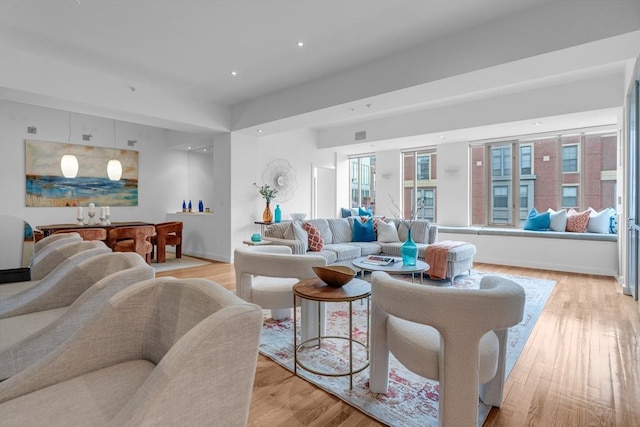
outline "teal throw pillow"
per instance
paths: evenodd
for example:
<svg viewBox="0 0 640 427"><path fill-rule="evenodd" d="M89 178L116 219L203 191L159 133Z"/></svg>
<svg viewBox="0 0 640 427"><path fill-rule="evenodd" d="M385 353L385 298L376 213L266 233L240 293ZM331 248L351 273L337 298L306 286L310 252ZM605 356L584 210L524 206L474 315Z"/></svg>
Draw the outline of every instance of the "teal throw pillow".
<svg viewBox="0 0 640 427"><path fill-rule="evenodd" d="M376 241L376 236L374 231L374 227L373 220L369 219L363 223L359 218L355 218L353 222L353 227L352 242L369 242Z"/></svg>
<svg viewBox="0 0 640 427"><path fill-rule="evenodd" d="M358 215L361 216L372 216L372 213L370 211L363 209L365 208L359 207L358 210Z"/></svg>
<svg viewBox="0 0 640 427"><path fill-rule="evenodd" d="M538 213L536 209L532 208L528 215L527 219L523 227L524 230L535 231L544 231L548 230L550 223L550 212Z"/></svg>

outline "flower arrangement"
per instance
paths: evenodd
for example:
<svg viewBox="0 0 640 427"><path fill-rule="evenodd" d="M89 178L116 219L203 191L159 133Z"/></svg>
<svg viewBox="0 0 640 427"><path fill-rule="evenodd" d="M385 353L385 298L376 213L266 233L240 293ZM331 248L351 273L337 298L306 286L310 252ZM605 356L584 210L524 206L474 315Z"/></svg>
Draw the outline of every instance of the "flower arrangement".
<svg viewBox="0 0 640 427"><path fill-rule="evenodd" d="M417 210L412 210L408 219L405 219L401 212L400 208L398 206L391 196L389 195L393 208L391 209L391 213L395 220L400 224L404 226L409 230L410 230L413 224L417 218Z"/></svg>
<svg viewBox="0 0 640 427"><path fill-rule="evenodd" d="M260 194L266 201L268 203L273 199L275 198L278 192L279 191L275 188L274 188L267 184L265 184L260 187L254 182L253 185L254 186L259 189Z"/></svg>

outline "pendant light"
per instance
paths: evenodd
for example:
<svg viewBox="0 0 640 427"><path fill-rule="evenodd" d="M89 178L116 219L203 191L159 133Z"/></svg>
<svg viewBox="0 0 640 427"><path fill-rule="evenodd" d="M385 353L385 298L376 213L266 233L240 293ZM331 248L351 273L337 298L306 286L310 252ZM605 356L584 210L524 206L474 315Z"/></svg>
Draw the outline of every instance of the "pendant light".
<svg viewBox="0 0 640 427"><path fill-rule="evenodd" d="M70 148L71 126L71 112L69 112L68 125L69 123L69 130L67 150L67 154L63 155L60 162L60 166L62 174L66 178L75 178L77 175L79 167L78 161L75 155L70 154Z"/></svg>
<svg viewBox="0 0 640 427"><path fill-rule="evenodd" d="M116 157L116 147L115 149L116 141L116 123L114 119L114 142L113 146L114 152L113 159L109 160L107 167L107 172L108 176L111 181L120 181L122 174L122 166L120 161Z"/></svg>

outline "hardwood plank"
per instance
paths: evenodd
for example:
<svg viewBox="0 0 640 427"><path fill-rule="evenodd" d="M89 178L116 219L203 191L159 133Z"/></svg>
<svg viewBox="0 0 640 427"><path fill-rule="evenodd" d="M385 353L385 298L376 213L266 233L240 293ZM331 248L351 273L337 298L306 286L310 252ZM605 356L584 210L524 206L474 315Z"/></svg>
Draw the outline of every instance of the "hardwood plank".
<svg viewBox="0 0 640 427"><path fill-rule="evenodd" d="M484 425L488 427L497 426L517 427L524 426L640 426L640 317L636 303L631 297L623 295L615 278L475 263L474 268L491 272L534 277L557 281L556 285L505 385L505 399L502 407L492 409ZM352 426L363 427L384 425L302 379L265 357L259 356L249 421L250 426ZM235 276L232 264L214 263L209 265L161 273L156 276L202 277L212 280L231 290L235 290Z"/></svg>

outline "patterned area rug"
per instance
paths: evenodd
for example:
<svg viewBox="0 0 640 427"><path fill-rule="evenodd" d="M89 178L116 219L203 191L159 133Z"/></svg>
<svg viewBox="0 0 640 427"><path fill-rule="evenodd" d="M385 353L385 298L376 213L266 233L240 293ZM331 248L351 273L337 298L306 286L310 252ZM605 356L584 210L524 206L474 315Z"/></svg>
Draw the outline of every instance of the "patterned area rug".
<svg viewBox="0 0 640 427"><path fill-rule="evenodd" d="M438 426L438 383L423 378L407 370L391 354L389 391L386 395L370 393L368 386L369 372L368 368L353 376L353 389L349 390L349 377L328 377L313 374L298 367L298 375L384 423L393 426ZM525 290L526 296L525 311L523 321L509 330L506 367L507 377L517 360L555 284L553 281L520 276L502 275L520 284ZM265 319L261 339L260 352L293 372L293 345L292 318L276 321L270 318L270 310L264 310ZM345 369L348 365L348 346L345 340L325 340L320 350L298 352L299 359L306 365L317 371L328 372ZM327 304L327 335L348 335L348 303L343 303ZM353 302L354 314L354 338L366 343L367 319L367 303ZM477 288L482 276L495 274L472 270L471 276L459 276L453 286L463 288ZM356 344L354 348L354 367L366 359L366 351ZM489 413L490 407L479 402L479 426L481 426ZM425 283L438 286L439 282L432 282L425 278Z"/></svg>

